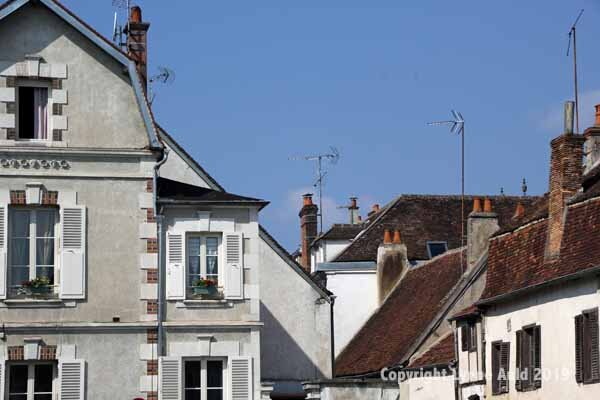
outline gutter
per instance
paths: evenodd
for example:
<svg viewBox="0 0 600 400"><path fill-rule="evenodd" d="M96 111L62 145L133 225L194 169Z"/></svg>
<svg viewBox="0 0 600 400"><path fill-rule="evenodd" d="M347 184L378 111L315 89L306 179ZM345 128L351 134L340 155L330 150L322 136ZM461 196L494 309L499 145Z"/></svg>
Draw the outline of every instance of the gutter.
<svg viewBox="0 0 600 400"><path fill-rule="evenodd" d="M163 210L158 208L157 193L157 182L160 167L167 162L169 152L168 149L163 149L161 160L158 160L154 167L153 182L153 192L154 214L157 225L158 243L158 283L157 292L158 306L157 315L158 329L157 340L158 356L166 356L164 334L164 328L163 324L165 319L165 287L164 285L166 273L165 267L166 263L166 248L164 226L164 219Z"/></svg>
<svg viewBox="0 0 600 400"><path fill-rule="evenodd" d="M329 298L331 299L330 306L330 340L331 374L331 378L334 379L335 377L335 338L334 333L335 335L334 322L334 308L336 296L333 295Z"/></svg>

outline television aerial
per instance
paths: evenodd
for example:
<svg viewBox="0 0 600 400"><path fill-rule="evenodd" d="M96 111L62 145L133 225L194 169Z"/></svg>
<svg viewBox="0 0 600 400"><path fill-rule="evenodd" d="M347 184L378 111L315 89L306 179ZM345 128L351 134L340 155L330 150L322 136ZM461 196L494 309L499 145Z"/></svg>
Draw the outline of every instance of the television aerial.
<svg viewBox="0 0 600 400"><path fill-rule="evenodd" d="M112 0L112 5L116 8L121 10L125 9L127 14L127 22L125 26L119 24L118 17L118 11L115 11L114 15L113 28L113 33L112 40L117 46L122 47L126 46L126 42L122 39L127 35L130 16L130 12L132 4L130 0Z"/></svg>
<svg viewBox="0 0 600 400"><path fill-rule="evenodd" d="M168 68L163 66L158 66L158 73L149 78L149 83L148 87L149 93L149 103L152 104L156 96L154 89L154 84L159 83L165 85L170 85L174 82L176 77L174 71Z"/></svg>
<svg viewBox="0 0 600 400"><path fill-rule="evenodd" d="M324 168L324 161L327 161L331 165L336 165L340 158L340 153L336 147L330 146L329 152L319 154L294 157L290 157L291 160L316 161L317 178L313 185L318 190L319 202L319 230L322 234L323 226L323 200L322 196L324 179L328 172Z"/></svg>

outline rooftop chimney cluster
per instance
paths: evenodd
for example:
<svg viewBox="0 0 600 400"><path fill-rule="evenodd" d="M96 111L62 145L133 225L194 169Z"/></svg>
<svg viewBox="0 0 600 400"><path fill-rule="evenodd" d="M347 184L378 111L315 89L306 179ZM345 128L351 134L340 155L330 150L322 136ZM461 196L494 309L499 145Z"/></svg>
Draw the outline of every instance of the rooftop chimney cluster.
<svg viewBox="0 0 600 400"><path fill-rule="evenodd" d="M407 246L402 243L400 230L396 229L393 233L387 229L384 232L383 243L379 246L377 254L377 268L376 272L377 278L377 288L379 305L383 303L385 299L408 270Z"/></svg>

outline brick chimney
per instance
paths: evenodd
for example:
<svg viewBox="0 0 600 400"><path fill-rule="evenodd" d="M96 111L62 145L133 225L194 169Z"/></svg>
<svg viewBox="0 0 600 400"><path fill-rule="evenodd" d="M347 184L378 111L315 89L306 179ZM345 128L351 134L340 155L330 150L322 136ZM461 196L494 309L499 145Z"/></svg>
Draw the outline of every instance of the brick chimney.
<svg viewBox="0 0 600 400"><path fill-rule="evenodd" d="M482 255L487 251L489 243L489 239L499 228L497 214L493 212L492 204L490 198L485 198L482 210L480 198L475 198L473 204L473 211L468 215L467 228L467 263L468 267L474 266Z"/></svg>
<svg viewBox="0 0 600 400"><path fill-rule="evenodd" d="M580 189L582 178L583 145L585 140L583 135L573 134L572 123L572 105L570 101L565 106L565 132L551 141L550 177L549 182L550 189L549 202L549 216L548 237L546 247L546 256L553 257L559 254L564 227L564 217L566 206L566 200L574 195Z"/></svg>
<svg viewBox="0 0 600 400"><path fill-rule="evenodd" d="M377 256L377 269L376 273L377 279L377 292L379 305L381 305L385 299L396 285L402 278L408 269L407 249L406 245L402 244L400 231L396 230L392 240L392 235L389 230L385 230L383 243L379 246Z"/></svg>
<svg viewBox="0 0 600 400"><path fill-rule="evenodd" d="M314 241L317 236L318 228L318 223L317 219L318 213L318 208L312 201L312 194L305 194L303 197L303 206L299 214L301 222L301 244L302 248L301 259L301 265L307 272L311 273L311 263L310 244Z"/></svg>
<svg viewBox="0 0 600 400"><path fill-rule="evenodd" d="M595 106L595 121L593 126L586 129L584 133L585 140L585 172L587 172L593 168L597 164L600 159L600 104Z"/></svg>
<svg viewBox="0 0 600 400"><path fill-rule="evenodd" d="M357 204L357 198L355 197L351 197L350 200L350 204L348 208L349 212L350 222L350 224L358 224L360 221L359 208Z"/></svg>
<svg viewBox="0 0 600 400"><path fill-rule="evenodd" d="M129 55L135 60L142 84L145 91L147 90L147 83L148 79L147 70L148 48L147 41L147 34L151 24L147 22L143 22L142 15L142 9L138 6L133 6L130 11L130 15L127 33L127 47Z"/></svg>

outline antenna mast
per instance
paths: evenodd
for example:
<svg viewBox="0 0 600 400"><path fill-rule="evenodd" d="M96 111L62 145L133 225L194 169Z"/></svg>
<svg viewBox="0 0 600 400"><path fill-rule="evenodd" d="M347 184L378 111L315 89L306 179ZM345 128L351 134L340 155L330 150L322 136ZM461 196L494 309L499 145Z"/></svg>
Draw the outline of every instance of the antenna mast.
<svg viewBox="0 0 600 400"><path fill-rule="evenodd" d="M576 132L578 135L579 131L579 108L578 87L577 64L576 34L576 26L580 19L585 9L581 9L579 13L568 34L569 38L567 53L567 56L569 56L571 44L571 40L573 43L573 57L574 79L575 105Z"/></svg>
<svg viewBox="0 0 600 400"><path fill-rule="evenodd" d="M337 163L340 157L339 151L334 147L330 147L330 152L321 154L298 157L291 157L290 160L317 161L317 179L313 185L314 187L318 189L319 203L319 232L323 233L323 200L322 196L323 190L323 184L324 178L327 174L323 167L323 161L327 159L333 166Z"/></svg>
<svg viewBox="0 0 600 400"><path fill-rule="evenodd" d="M451 127L450 130L451 133L456 133L461 136L461 248L464 246L465 207L465 131L464 127L465 123L464 119L461 113L454 110L450 110L454 119L452 120L438 121L427 123L431 126L436 126L447 125ZM463 254L461 250L460 263L462 272L463 264Z"/></svg>

